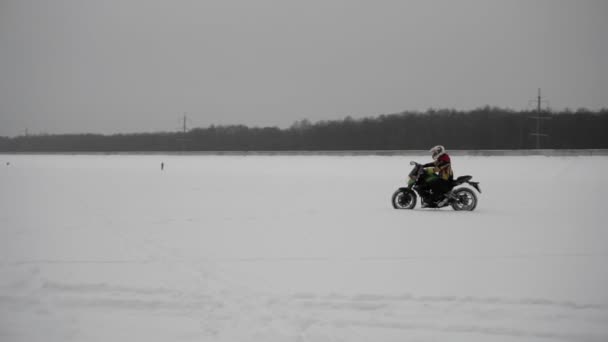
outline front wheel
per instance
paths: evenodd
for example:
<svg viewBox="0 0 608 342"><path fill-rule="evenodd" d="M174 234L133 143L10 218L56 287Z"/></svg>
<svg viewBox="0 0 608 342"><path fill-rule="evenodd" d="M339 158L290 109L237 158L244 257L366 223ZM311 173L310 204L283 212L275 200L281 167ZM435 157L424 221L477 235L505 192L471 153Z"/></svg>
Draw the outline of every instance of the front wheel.
<svg viewBox="0 0 608 342"><path fill-rule="evenodd" d="M417 197L416 193L412 190L407 188L401 188L395 192L392 196L392 204L395 209L413 209L415 206L417 201Z"/></svg>
<svg viewBox="0 0 608 342"><path fill-rule="evenodd" d="M454 210L459 211L472 211L476 208L477 204L477 197L474 192L470 189L466 188L459 188L452 191L453 198L451 205Z"/></svg>

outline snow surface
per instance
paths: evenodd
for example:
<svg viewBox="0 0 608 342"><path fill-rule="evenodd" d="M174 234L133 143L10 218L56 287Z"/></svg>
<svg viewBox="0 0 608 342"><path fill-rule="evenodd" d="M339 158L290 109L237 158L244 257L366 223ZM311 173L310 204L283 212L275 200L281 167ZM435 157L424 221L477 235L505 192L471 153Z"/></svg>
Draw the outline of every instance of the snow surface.
<svg viewBox="0 0 608 342"><path fill-rule="evenodd" d="M472 174L484 191L475 212L455 212L450 209L393 210L389 201L394 190L405 183L410 159L425 161L422 157L358 156L214 156L120 155L0 155L0 341L349 341L608 341L608 210L606 206L608 157L454 157L455 175Z"/></svg>

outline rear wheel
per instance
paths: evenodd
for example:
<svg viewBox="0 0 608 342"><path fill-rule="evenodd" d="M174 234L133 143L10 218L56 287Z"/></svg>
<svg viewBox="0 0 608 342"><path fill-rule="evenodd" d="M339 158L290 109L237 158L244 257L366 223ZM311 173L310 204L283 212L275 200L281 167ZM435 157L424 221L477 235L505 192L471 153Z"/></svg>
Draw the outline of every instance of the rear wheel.
<svg viewBox="0 0 608 342"><path fill-rule="evenodd" d="M392 199L392 204L395 209L412 209L415 207L417 200L417 196L415 192L410 189L404 188L398 190L393 194Z"/></svg>
<svg viewBox="0 0 608 342"><path fill-rule="evenodd" d="M459 188L452 191L452 194L454 198L451 204L452 208L457 211L471 211L475 209L477 204L477 198L475 194L471 189L465 188Z"/></svg>

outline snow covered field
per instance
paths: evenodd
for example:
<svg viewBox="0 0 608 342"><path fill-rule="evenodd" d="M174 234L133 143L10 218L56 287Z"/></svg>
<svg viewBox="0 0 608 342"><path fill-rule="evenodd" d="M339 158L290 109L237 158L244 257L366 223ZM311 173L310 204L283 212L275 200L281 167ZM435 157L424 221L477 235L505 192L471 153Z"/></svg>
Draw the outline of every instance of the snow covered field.
<svg viewBox="0 0 608 342"><path fill-rule="evenodd" d="M429 161L423 157L356 156L187 156L143 155L0 155L0 341L223 341L230 342L351 341L608 341L608 209L606 205L608 157L454 157L455 175L472 174L484 191L475 212L455 212L450 209L393 210L389 200L394 190L405 183L410 160Z"/></svg>

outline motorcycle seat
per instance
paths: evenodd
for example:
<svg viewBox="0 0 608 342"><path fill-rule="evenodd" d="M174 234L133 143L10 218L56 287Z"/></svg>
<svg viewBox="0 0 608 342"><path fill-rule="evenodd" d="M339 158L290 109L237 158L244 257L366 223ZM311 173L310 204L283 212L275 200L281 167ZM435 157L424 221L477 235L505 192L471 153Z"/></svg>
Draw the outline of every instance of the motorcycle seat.
<svg viewBox="0 0 608 342"><path fill-rule="evenodd" d="M464 176L461 176L454 180L454 184L458 185L468 181L472 179L472 176L468 175Z"/></svg>

